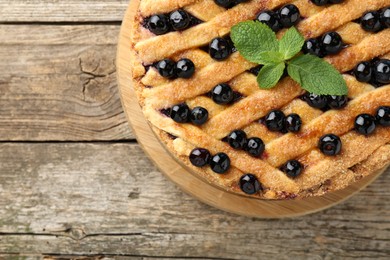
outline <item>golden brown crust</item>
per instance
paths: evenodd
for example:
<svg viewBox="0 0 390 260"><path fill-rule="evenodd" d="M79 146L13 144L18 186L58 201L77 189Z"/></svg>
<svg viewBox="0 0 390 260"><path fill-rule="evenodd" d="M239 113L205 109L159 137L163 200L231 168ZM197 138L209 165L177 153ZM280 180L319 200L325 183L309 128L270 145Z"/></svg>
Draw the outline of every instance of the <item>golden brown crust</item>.
<svg viewBox="0 0 390 260"><path fill-rule="evenodd" d="M306 0L253 0L228 10L215 5L213 1L199 0L176 1L172 0L151 0L133 0L141 4L132 24L132 62L133 84L146 117L152 125L153 129L172 154L196 174L212 184L226 190L244 195L237 185L239 178L246 173L253 173L263 185L264 191L255 196L264 199L281 199L322 195L330 191L341 189L389 164L390 154L390 132L388 128L379 128L374 134L367 137L359 135L352 131L354 117L361 113L373 113L378 106L390 104L390 85L376 89L369 84L357 82L355 78L345 73L344 77L349 89L349 96L352 100L345 109L338 111L331 110L325 113L309 106L298 98L302 93L301 88L289 78L282 80L275 89L268 91L258 89L255 77L245 71L255 66L236 53L223 62L216 62L210 58L208 54L198 48L217 36L227 35L231 26L240 21L251 19L261 10L267 8L272 9L289 2L296 4L306 18L298 25L298 29L307 37L314 37L330 30L337 30L349 45L342 53L325 59L342 72L348 71L361 61L380 56L385 57L390 54L390 28L376 34L366 33L352 21L368 10L376 10L389 4L387 0L346 0L343 4L326 7L318 7ZM206 22L181 32L174 32L159 36L150 35L141 25L143 17L156 13L172 11L181 7ZM304 123L303 129L297 134L282 134L270 132L255 120L264 116L269 110L280 107L285 113L297 113L301 115ZM143 66L167 57L177 60L184 57L190 58L196 65L197 71L191 79L169 80L162 78L153 67L147 71ZM204 126L198 127L188 124L177 124L160 113L159 110L185 101L191 108L200 105L208 109L211 118ZM221 175L215 174L208 168L197 168L191 165L188 159L188 153L195 147L205 147L212 153L224 152L230 156L232 166L228 173ZM243 129L250 136L261 137L266 144L266 152L261 159L254 158L242 151L235 150L220 140L234 129ZM243 99L230 106L217 105L208 98L202 95L221 82L228 82L234 90L244 95ZM343 153L335 157L327 157L320 153L316 147L317 139L325 133L334 133L340 135L343 142ZM290 179L277 168L287 160L296 158L306 166L304 173L296 179Z"/></svg>

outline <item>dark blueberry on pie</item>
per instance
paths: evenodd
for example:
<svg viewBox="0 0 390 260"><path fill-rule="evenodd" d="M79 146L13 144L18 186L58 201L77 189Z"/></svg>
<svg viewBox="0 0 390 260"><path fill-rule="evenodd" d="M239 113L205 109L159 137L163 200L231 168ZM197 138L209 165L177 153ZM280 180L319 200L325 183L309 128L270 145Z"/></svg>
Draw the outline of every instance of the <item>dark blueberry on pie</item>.
<svg viewBox="0 0 390 260"><path fill-rule="evenodd" d="M318 6L323 6L327 4L329 4L329 0L311 0L311 2Z"/></svg>
<svg viewBox="0 0 390 260"><path fill-rule="evenodd" d="M341 109L345 107L348 103L348 98L346 95L338 96L333 95L329 95L328 97L327 95L328 105L329 107L333 109Z"/></svg>
<svg viewBox="0 0 390 260"><path fill-rule="evenodd" d="M175 11L170 14L170 23L173 29L177 31L185 30L190 24L191 19L187 12L186 12L183 10L180 9Z"/></svg>
<svg viewBox="0 0 390 260"><path fill-rule="evenodd" d="M281 131L283 130L285 125L284 126L285 120L285 116L283 112L279 110L272 110L266 115L265 120L264 122L266 126L270 131L274 131L276 132Z"/></svg>
<svg viewBox="0 0 390 260"><path fill-rule="evenodd" d="M246 146L247 142L247 136L245 132L241 130L237 130L233 131L228 135L227 140L230 146L235 149L242 149Z"/></svg>
<svg viewBox="0 0 390 260"><path fill-rule="evenodd" d="M382 10L380 16L380 20L383 26L389 28L390 26L390 6L388 7L387 7L383 9Z"/></svg>
<svg viewBox="0 0 390 260"><path fill-rule="evenodd" d="M250 1L248 0L235 0L235 4L239 4L242 3Z"/></svg>
<svg viewBox="0 0 390 260"><path fill-rule="evenodd" d="M224 83L218 85L212 90L211 95L214 102L221 105L231 103L234 98L234 93L232 89L228 84Z"/></svg>
<svg viewBox="0 0 390 260"><path fill-rule="evenodd" d="M321 152L325 154L325 155L334 156L340 154L342 148L342 144L341 139L337 136L333 134L329 134L322 136L319 141L318 146Z"/></svg>
<svg viewBox="0 0 390 260"><path fill-rule="evenodd" d="M360 22L363 29L370 32L377 32L381 30L382 28L382 26L379 12L375 11L369 11L371 12L367 12L361 17Z"/></svg>
<svg viewBox="0 0 390 260"><path fill-rule="evenodd" d="M354 122L355 130L359 133L364 135L368 135L374 132L375 128L376 128L375 117L372 116L368 114L359 114L355 119L355 124Z"/></svg>
<svg viewBox="0 0 390 260"><path fill-rule="evenodd" d="M159 61L156 66L156 68L161 76L167 78L171 78L176 77L176 63L173 61L169 59L165 59L160 61Z"/></svg>
<svg viewBox="0 0 390 260"><path fill-rule="evenodd" d="M390 60L384 59L377 61L374 65L374 77L376 82L382 84L389 84L390 82Z"/></svg>
<svg viewBox="0 0 390 260"><path fill-rule="evenodd" d="M195 66L193 62L190 60L185 58L180 60L179 60L176 65L176 73L179 78L185 78L187 79L192 77L195 72Z"/></svg>
<svg viewBox="0 0 390 260"><path fill-rule="evenodd" d="M300 175L303 169L303 167L301 163L299 161L295 160L290 160L281 167L281 170L288 176L292 178L294 178Z"/></svg>
<svg viewBox="0 0 390 260"><path fill-rule="evenodd" d="M256 76L258 76L258 75L260 71L263 67L263 65L259 65L255 67L254 67L249 70L250 73Z"/></svg>
<svg viewBox="0 0 390 260"><path fill-rule="evenodd" d="M281 23L277 14L277 13L274 12L270 10L266 10L261 12L257 15L257 21L258 21L267 25L268 26L275 32L279 31L282 27Z"/></svg>
<svg viewBox="0 0 390 260"><path fill-rule="evenodd" d="M383 126L390 126L390 107L388 106L382 106L377 109L376 116L377 123Z"/></svg>
<svg viewBox="0 0 390 260"><path fill-rule="evenodd" d="M218 153L212 157L209 163L211 168L215 173L222 174L228 171L230 167L230 158L224 153Z"/></svg>
<svg viewBox="0 0 390 260"><path fill-rule="evenodd" d="M287 4L280 9L279 8L278 13L280 20L281 25L285 28L288 28L298 23L300 18L300 12L298 8L295 5L291 4Z"/></svg>
<svg viewBox="0 0 390 260"><path fill-rule="evenodd" d="M164 109L160 109L160 113L164 115L165 116L170 117L171 109L172 108L162 108Z"/></svg>
<svg viewBox="0 0 390 260"><path fill-rule="evenodd" d="M322 109L326 108L327 104L327 97L324 95L319 95L311 93L307 93L304 97L304 99L310 106L318 109Z"/></svg>
<svg viewBox="0 0 390 260"><path fill-rule="evenodd" d="M219 38L215 38L210 42L209 47L209 53L212 58L218 61L220 61L224 60L228 58L232 52L232 48L229 41L223 38L217 37Z"/></svg>
<svg viewBox="0 0 390 260"><path fill-rule="evenodd" d="M157 35L161 35L166 33L169 32L170 28L168 19L165 15L161 14L156 14L158 15L154 15L149 18L147 24L148 29L153 33Z"/></svg>
<svg viewBox="0 0 390 260"><path fill-rule="evenodd" d="M208 164L210 160L211 156L209 151L205 149L201 148L197 148L193 150L192 150L189 156L190 161L192 164L193 165L197 167L202 167Z"/></svg>
<svg viewBox="0 0 390 260"><path fill-rule="evenodd" d="M321 39L321 45L326 54L336 54L340 52L342 50L343 46L343 42L341 36L336 32L329 32L325 34L324 34Z"/></svg>
<svg viewBox="0 0 390 260"><path fill-rule="evenodd" d="M332 4L339 4L345 1L343 0L330 0L328 1Z"/></svg>
<svg viewBox="0 0 390 260"><path fill-rule="evenodd" d="M353 72L354 75L358 81L363 82L370 82L372 78L372 67L370 63L368 62L360 62L355 68Z"/></svg>
<svg viewBox="0 0 390 260"><path fill-rule="evenodd" d="M231 8L233 5L234 7L235 1L236 0L214 0L215 3L220 6L226 8Z"/></svg>
<svg viewBox="0 0 390 260"><path fill-rule="evenodd" d="M259 138L255 137L248 139L245 149L250 155L254 157L258 157L262 155L265 149L265 145L263 141Z"/></svg>
<svg viewBox="0 0 390 260"><path fill-rule="evenodd" d="M239 185L241 190L245 193L249 195L252 195L262 190L261 184L260 183L256 177L252 174L245 174L240 178Z"/></svg>
<svg viewBox="0 0 390 260"><path fill-rule="evenodd" d="M180 123L187 123L189 120L190 114L191 112L189 108L186 104L182 103L184 104L179 104L172 107L170 112L170 116L175 122Z"/></svg>
<svg viewBox="0 0 390 260"><path fill-rule="evenodd" d="M190 119L193 124L198 125L203 125L208 119L209 114L207 110L208 109L206 109L202 107L195 107L191 112Z"/></svg>
<svg viewBox="0 0 390 260"><path fill-rule="evenodd" d="M321 58L325 56L325 54L322 49L321 46L320 42L316 39L315 38L311 38L311 39L306 40L303 46L302 50L305 54L309 54L317 56Z"/></svg>
<svg viewBox="0 0 390 260"><path fill-rule="evenodd" d="M287 131L292 132L299 132L301 128L302 124L302 122L301 117L297 114L291 114L287 116L285 120L285 126Z"/></svg>

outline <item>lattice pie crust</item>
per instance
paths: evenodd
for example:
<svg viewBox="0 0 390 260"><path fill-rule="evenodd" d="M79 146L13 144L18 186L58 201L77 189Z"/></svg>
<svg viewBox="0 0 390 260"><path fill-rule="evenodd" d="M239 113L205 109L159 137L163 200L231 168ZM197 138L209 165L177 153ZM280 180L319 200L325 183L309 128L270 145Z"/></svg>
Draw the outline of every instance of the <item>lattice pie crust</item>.
<svg viewBox="0 0 390 260"><path fill-rule="evenodd" d="M348 84L350 101L347 107L341 110L331 110L324 112L311 107L305 102L298 98L304 92L291 78L284 78L273 90L262 90L258 87L255 76L246 72L255 65L242 58L237 51L226 60L221 62L214 61L201 47L207 45L214 37L229 35L230 27L241 21L253 20L258 12L264 9L274 9L286 3L292 3L298 7L304 19L296 27L307 38L316 37L332 30L338 32L349 46L337 55L324 58L342 73L352 70L359 62L377 57L390 58L390 28L374 34L362 30L358 23L351 22L369 10L377 10L390 4L390 0L346 0L343 4L323 7L316 6L307 0L253 0L236 6L230 9L224 9L210 0L132 0L132 6L138 9L132 21L132 70L133 84L145 116L158 136L173 155L187 166L196 174L212 184L229 191L245 195L238 186L238 181L244 173L253 173L263 185L263 191L254 195L261 199L281 199L323 195L327 192L342 189L359 179L388 166L390 159L390 128L378 128L373 135L366 136L357 134L353 129L354 119L360 113L374 113L378 106L390 106L390 84L376 89L370 84L358 82L351 74L342 74ZM144 18L157 13L166 13L181 8L204 22L181 32L171 32L157 37L142 26ZM275 107L287 113L297 113L302 117L303 127L299 133L278 134L270 131L257 121ZM207 148L212 154L223 152L230 156L232 168L225 174L216 174L208 168L198 168L191 165L188 158L190 151L196 147ZM179 124L162 114L160 110L185 101L189 107L201 106L208 109L210 116L208 122L200 127L189 124ZM146 69L147 66L165 58L176 60L184 57L189 58L195 63L196 72L192 78L169 80L161 77L155 68ZM253 158L243 151L235 150L221 140L234 129L242 129L250 136L260 137L266 145L265 154L260 158ZM216 85L225 81L236 91L244 95L240 101L228 106L218 105L204 95ZM334 133L341 137L343 148L341 155L333 157L326 156L317 149L318 138L327 133ZM297 159L305 166L304 173L294 180L279 170L280 165L291 159ZM283 30L278 33L278 38L283 34Z"/></svg>

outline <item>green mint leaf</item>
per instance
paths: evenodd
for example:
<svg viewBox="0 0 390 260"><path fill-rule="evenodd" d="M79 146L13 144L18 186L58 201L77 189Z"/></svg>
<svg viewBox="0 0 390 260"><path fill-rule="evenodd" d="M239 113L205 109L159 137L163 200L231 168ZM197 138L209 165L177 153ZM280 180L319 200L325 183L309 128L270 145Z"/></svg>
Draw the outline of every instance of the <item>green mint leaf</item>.
<svg viewBox="0 0 390 260"><path fill-rule="evenodd" d="M348 89L345 81L342 76L333 66L322 59L312 55L306 54L297 57L291 60L288 64L288 73L293 80L300 84L302 88L308 91L308 92L320 95L348 95Z"/></svg>
<svg viewBox="0 0 390 260"><path fill-rule="evenodd" d="M267 65L270 64L276 64L284 61L283 54L279 53L281 52L268 51L267 52L259 53L257 56L258 63Z"/></svg>
<svg viewBox="0 0 390 260"><path fill-rule="evenodd" d="M269 52L278 52L279 48L279 44L275 34L268 26L262 23L253 21L245 21L238 24L232 27L231 32L231 38L235 46L242 56L247 60L251 62L258 63L262 63L263 60L260 53Z"/></svg>
<svg viewBox="0 0 390 260"><path fill-rule="evenodd" d="M281 40L279 42L279 52L283 54L283 57L285 60L290 59L296 55L302 49L304 42L304 38L295 27L291 27L283 36Z"/></svg>
<svg viewBox="0 0 390 260"><path fill-rule="evenodd" d="M265 89L269 89L275 86L278 82L282 76L285 68L285 62L281 62L277 64L269 64L264 66L260 71L258 75L257 80L258 83L260 88Z"/></svg>

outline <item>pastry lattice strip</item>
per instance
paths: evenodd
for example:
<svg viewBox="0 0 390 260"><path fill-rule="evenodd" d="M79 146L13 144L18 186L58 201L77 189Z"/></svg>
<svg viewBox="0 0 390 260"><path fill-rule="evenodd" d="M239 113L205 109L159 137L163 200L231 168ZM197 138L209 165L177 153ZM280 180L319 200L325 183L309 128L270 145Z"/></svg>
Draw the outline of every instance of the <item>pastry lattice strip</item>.
<svg viewBox="0 0 390 260"><path fill-rule="evenodd" d="M188 13L197 19L198 19L204 22L208 22L216 16L220 14L225 11L225 9L215 4L215 2L210 0L199 0L191 4L184 6L179 6L181 7ZM151 32L146 28L144 28L140 27L140 34L139 41L144 41L151 38L156 37L156 35ZM173 11L179 9L179 7L178 7L171 10L169 11ZM161 10L157 13L161 14ZM148 16L143 16L146 17Z"/></svg>
<svg viewBox="0 0 390 260"><path fill-rule="evenodd" d="M351 182L366 175L364 172L365 166L377 170L381 169L389 163L390 153L390 144L384 145L390 141L390 132L384 128L380 128L374 135L367 137L358 134L354 132L350 132L342 136L344 147L344 152L340 155L336 157L326 157L317 150L312 151L301 158L300 161L304 162L308 166L303 174L294 180L298 187L299 191L287 190L278 190L272 178L268 178L262 174L254 173L264 186L265 190L262 196L270 198L276 197L272 194L276 191L282 191L295 194L310 190L314 191L316 185L326 183L330 179L329 185L339 185L338 189L345 187ZM217 175L207 168L202 169L204 177L210 181L216 180L224 186L236 191L239 191L237 184L240 177L247 172L240 170L234 167L226 174L222 175ZM175 149L184 159L195 146L188 143L181 139L177 139L172 142ZM369 156L376 153L381 156ZM372 158L376 158L374 163Z"/></svg>
<svg viewBox="0 0 390 260"><path fill-rule="evenodd" d="M345 26L345 30L350 30L351 28L348 28L348 26ZM360 39L364 39L362 38L367 37L367 35L362 36ZM355 43L358 41L352 42L351 40L351 43ZM295 2L299 2L301 1L297 1ZM357 28L353 28L352 29L356 29ZM348 40L347 43L349 43ZM348 23L347 25L349 25Z"/></svg>
<svg viewBox="0 0 390 260"><path fill-rule="evenodd" d="M256 15L260 10L267 9L273 9L281 5L292 1L284 0L271 1L261 0L253 0L245 4L241 4L218 15L209 21L181 32L174 32L152 38L136 43L135 48L139 53L144 63L151 63L185 50L195 48L209 43L214 37L223 36L229 33L231 27L239 22L254 19ZM331 6L322 10L318 13L302 21L298 24L298 28L305 37L316 37L328 31L339 27L360 17L366 10L377 10L389 4L387 0L348 0L344 4ZM174 46L165 43L171 42L177 42ZM339 19L328 19L336 16ZM159 46L159 48L154 48L154 46Z"/></svg>
<svg viewBox="0 0 390 260"><path fill-rule="evenodd" d="M149 89L145 89L143 92L144 97L156 108L162 108L176 104L203 94L207 92L214 86L222 82L228 82L228 81L256 65L247 61L236 52L230 56L228 60L221 62L215 62L201 69L190 79L178 79L163 85ZM390 29L386 29L379 33L367 37L359 43L351 47L345 49L338 55L326 59L335 66L339 70L343 72L353 68L359 61L368 60L381 55L390 52L390 41L386 41L390 36ZM349 57L353 58L353 62L348 63L344 57ZM371 44L373 40L384 42L375 45ZM183 84L187 84L187 88L182 88Z"/></svg>
<svg viewBox="0 0 390 260"><path fill-rule="evenodd" d="M353 22L349 22L337 30L341 35L346 44L356 44L372 34L364 31L359 24ZM187 7L197 14L198 16L202 13L206 13L209 20L221 13L221 8L215 5L213 1L207 1L203 0ZM187 50L173 57L176 60L183 57L186 57L194 61L201 60L200 64L196 64L197 70L205 67L206 63L202 61L208 60L208 65L214 61L210 58L204 58L201 50L191 49L192 50ZM386 39L390 37L388 33L384 35L376 36L373 38L368 38L364 44L359 46L358 49L362 50L366 49L366 45L370 45L371 42L376 42L382 45L377 48L371 48L372 52L371 54L366 54L367 57L375 57L376 53L375 50L379 50L380 55L386 50L387 43ZM316 6L309 1L303 0L299 0L292 2L300 8L303 16L313 16L318 14L326 9L325 7L320 7ZM142 80L145 85L154 87L168 83L169 81L161 77L156 70L153 69L148 71L148 72ZM350 55L350 51L347 51L342 55L346 56ZM329 62L337 63L337 59L335 61L330 57ZM284 33L280 32L278 38ZM208 10L203 12L200 11L206 9ZM344 59L338 59L339 60L346 60ZM181 37L180 33L178 37ZM380 38L377 41L376 38ZM341 63L340 67L342 67Z"/></svg>
<svg viewBox="0 0 390 260"><path fill-rule="evenodd" d="M170 118L161 118L160 113L153 109L145 109L145 114L155 126L165 131L173 134L184 139L191 143L197 143L202 147L207 147L212 153L223 152L227 153L232 158L239 158L231 163L241 170L258 174L264 177L261 179L268 178L278 185L277 188L280 190L292 191L297 188L294 183L278 170L271 166L265 161L256 159L251 157L244 152L232 149L229 145L213 138L195 126L189 125L180 125L172 124ZM378 103L385 102L390 100L388 94L386 97L386 92L389 93L390 85L362 95L356 99L363 99L363 101L360 100L358 107L354 107L353 101L348 105L354 109L347 108L343 110L347 116L351 116L351 110L353 109L366 111L368 105L372 110L378 106ZM310 138L309 147L304 147L304 151L297 149L301 152L294 156L295 158L317 145L310 142L315 138ZM280 147L286 147L295 148L294 142L293 142L286 145L279 146L278 155L283 157L283 153L280 152ZM340 131L339 126L337 126L337 131L331 131L336 132L347 133L350 129L350 127L345 125L341 128L344 132ZM268 156L273 154L267 148ZM321 116L322 117L333 111L330 111ZM288 134L276 140L277 141L288 135ZM353 111L355 114L362 111ZM324 127L323 123L320 127Z"/></svg>

